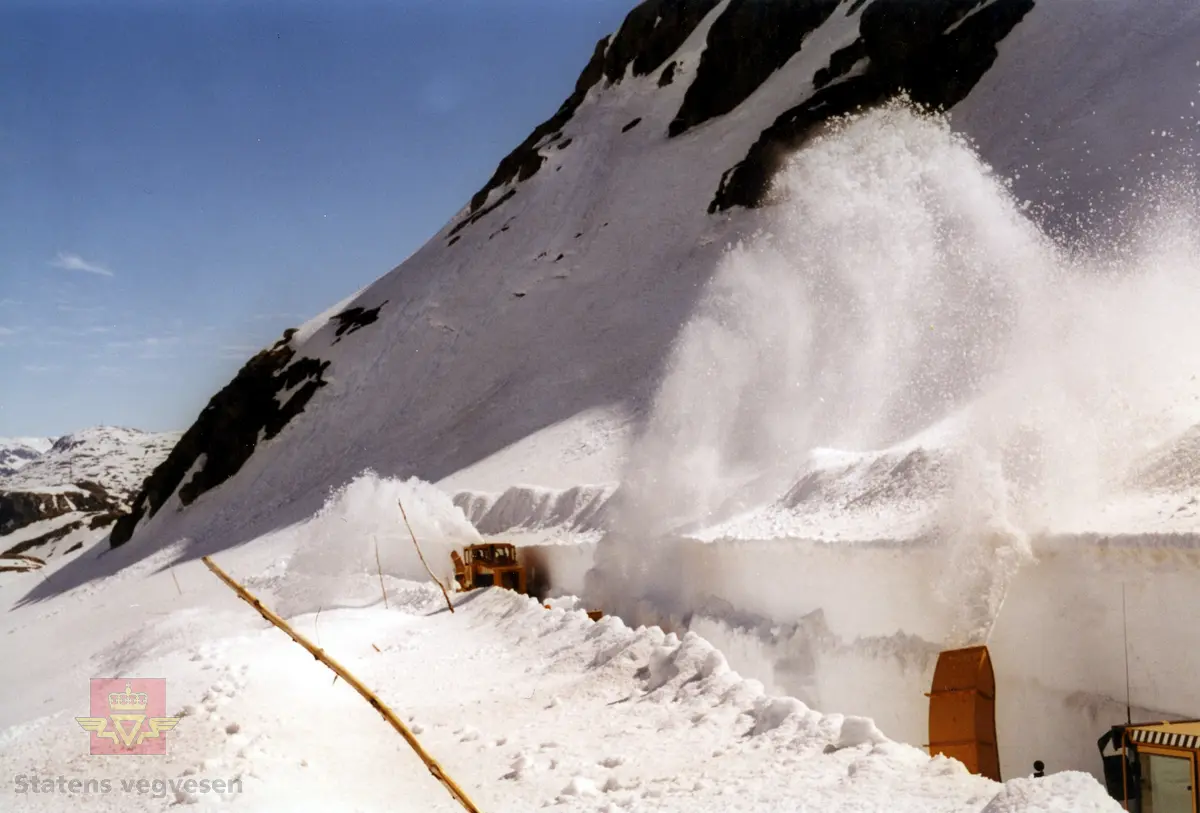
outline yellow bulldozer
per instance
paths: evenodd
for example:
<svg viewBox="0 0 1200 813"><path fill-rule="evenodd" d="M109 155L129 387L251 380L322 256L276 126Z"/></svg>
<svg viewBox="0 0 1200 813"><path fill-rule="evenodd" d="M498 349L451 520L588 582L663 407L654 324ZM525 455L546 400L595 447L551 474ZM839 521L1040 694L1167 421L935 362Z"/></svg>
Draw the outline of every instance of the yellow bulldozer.
<svg viewBox="0 0 1200 813"><path fill-rule="evenodd" d="M519 563L515 546L509 543L482 543L465 547L461 556L457 551L452 551L451 556L454 566L456 580L461 590L470 590L480 587L495 586L510 589L523 594L527 594L527 580L525 568Z"/></svg>
<svg viewBox="0 0 1200 813"><path fill-rule="evenodd" d="M1109 794L1128 810L1137 813L1196 813L1200 808L1200 775L1196 772L1200 758L1200 720L1129 724L1114 726L1099 739L1098 744L1103 762L1105 781ZM1105 750L1110 747L1115 752L1106 756Z"/></svg>
<svg viewBox="0 0 1200 813"><path fill-rule="evenodd" d="M510 543L494 542L467 546L460 555L458 551L451 551L451 558L454 566L455 578L460 590L471 590L477 588L495 586L509 589L522 594L529 595L527 571L524 565L519 561L516 547ZM591 620L598 621L605 614L599 610L590 610L586 613Z"/></svg>

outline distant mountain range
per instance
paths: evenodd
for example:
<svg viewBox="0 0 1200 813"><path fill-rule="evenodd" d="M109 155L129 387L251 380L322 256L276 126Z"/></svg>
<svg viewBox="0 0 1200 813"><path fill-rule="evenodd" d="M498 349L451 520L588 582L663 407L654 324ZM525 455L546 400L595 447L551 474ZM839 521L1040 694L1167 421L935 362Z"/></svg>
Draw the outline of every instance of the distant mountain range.
<svg viewBox="0 0 1200 813"><path fill-rule="evenodd" d="M51 438L21 437L19 438L0 438L0 477L6 477L14 473L39 457L51 448L56 439Z"/></svg>
<svg viewBox="0 0 1200 813"><path fill-rule="evenodd" d="M129 502L148 474L163 461L180 436L180 432L154 433L120 427L100 426L57 438L17 438L0 440L0 554L52 555L62 548L103 536L117 517L129 509Z"/></svg>

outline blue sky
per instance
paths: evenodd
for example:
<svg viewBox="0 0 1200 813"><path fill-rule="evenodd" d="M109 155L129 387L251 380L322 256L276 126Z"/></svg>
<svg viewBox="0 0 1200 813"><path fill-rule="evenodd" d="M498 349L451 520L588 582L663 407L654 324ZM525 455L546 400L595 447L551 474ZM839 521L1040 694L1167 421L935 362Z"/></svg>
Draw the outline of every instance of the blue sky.
<svg viewBox="0 0 1200 813"><path fill-rule="evenodd" d="M439 229L489 177L498 161L567 98L597 39L615 30L635 0L457 0L200 2L0 0L0 436L60 434L103 423L157 430L184 428L255 350L391 269Z"/></svg>

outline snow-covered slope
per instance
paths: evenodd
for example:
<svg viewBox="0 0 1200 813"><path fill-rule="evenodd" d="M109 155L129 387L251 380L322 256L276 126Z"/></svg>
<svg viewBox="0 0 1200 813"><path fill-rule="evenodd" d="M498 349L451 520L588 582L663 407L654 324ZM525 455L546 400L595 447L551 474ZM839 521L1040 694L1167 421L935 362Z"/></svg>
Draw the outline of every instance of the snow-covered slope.
<svg viewBox="0 0 1200 813"><path fill-rule="evenodd" d="M746 32L789 21L755 20L744 3L684 2L688 14L654 25L660 2L641 5L611 42L602 43L563 111L504 162L488 191L402 266L369 287L327 325L295 335L253 363L219 397L147 494L146 514L167 503L202 454L207 457L195 491L221 484L231 475L248 484L228 487L202 511L183 511L186 534L217 532L213 514L274 524L280 501L313 511L329 488L368 466L385 473L419 472L437 481L532 434L592 409L614 425L630 425L648 404L670 348L730 241L774 219L765 210L708 212L727 171L743 161L780 116L813 96L815 76L841 51L893 24L883 3L848 3L778 4L781 13L796 16L786 38L761 53ZM1030 3L1007 0L993 5L1001 19L976 15L978 27L955 30L982 40L971 66L979 69L993 39L1007 35ZM822 85L830 112L859 98L833 93L861 77L853 70L842 81ZM947 2L923 25L940 32L971 4ZM739 104L720 77L728 66L745 65ZM251 423L237 434L216 431L215 420L229 421L235 412ZM692 125L672 136L667 133L682 110ZM948 69L950 57L937 50L928 59ZM121 542L137 523L133 517L113 538ZM556 476L578 479L567 465ZM892 55L919 63L921 54ZM241 450L258 443L248 461ZM708 47L710 28L720 45Z"/></svg>
<svg viewBox="0 0 1200 813"><path fill-rule="evenodd" d="M0 477L7 477L37 458L52 446L56 439L48 438L20 437L22 438L0 438Z"/></svg>
<svg viewBox="0 0 1200 813"><path fill-rule="evenodd" d="M81 543L102 537L120 513L128 510L132 499L148 475L163 461L180 436L179 432L153 433L119 427L100 426L61 437L30 462L13 473L0 477L0 552L34 554L42 557L64 550L79 548Z"/></svg>
<svg viewBox="0 0 1200 813"><path fill-rule="evenodd" d="M540 464L537 480L521 474L499 483L487 460L555 427L576 427L564 446L619 448L639 432L673 346L731 243L763 230L779 234L796 215L780 204L744 210L754 184L776 146L811 137L814 125L826 116L890 94L884 75L908 87L917 101L951 104L953 120L1019 181L1021 196L1043 210L1060 199L1062 175L1041 173L1040 128L1013 97L1064 110L1076 103L1058 77L1102 77L1115 60L1134 65L1155 94L1098 96L1086 115L1058 125L1056 140L1096 138L1093 117L1124 109L1128 121L1170 116L1180 124L1169 138L1134 125L1102 129L1112 174L1089 168L1089 183L1105 183L1119 199L1124 160L1162 148L1184 149L1193 137L1195 76L1164 58L1162 43L1186 42L1198 23L1190 4L1168 2L1146 17L1127 4L1058 6L1024 0L928 3L916 18L896 19L892 3L847 1L822 4L771 4L758 20L744 3L687 2L679 15L654 2L641 5L612 40L603 42L564 108L506 160L474 203L400 267L362 291L323 325L312 324L257 357L210 405L113 541L124 541L139 523L163 536L246 535L315 510L327 491L363 469L454 479L451 487L497 491L521 481L561 487L612 480L622 465L620 455L597 471L595 454ZM923 153L979 180L959 189L948 186L937 204L947 214L935 229L953 228L975 196L992 194L983 163ZM1102 29L1121 15L1137 15L1144 37L1111 40L1102 54L1078 36L1078 27ZM807 182L833 184L812 194L813 202L861 207L872 199L847 197L837 184L861 181L831 173ZM861 209L845 219L843 238L888 239L870 218L886 215ZM177 493L186 506L215 488L220 495L159 523L144 523ZM869 175L881 152L847 144L839 159ZM787 41L766 43L739 35L783 22L796 14ZM995 255L993 275L1034 259L1025 249ZM919 192L888 204L886 177L873 198L879 206L926 205ZM877 141L906 127L893 116L866 130ZM917 161L925 148L909 137L896 153ZM998 197L995 210L975 217L1011 217ZM736 83L715 81L724 69L738 70ZM838 262L829 254L796 262ZM598 437L595 425L621 428ZM972 340L962 329L947 342ZM899 37L910 50L892 52Z"/></svg>

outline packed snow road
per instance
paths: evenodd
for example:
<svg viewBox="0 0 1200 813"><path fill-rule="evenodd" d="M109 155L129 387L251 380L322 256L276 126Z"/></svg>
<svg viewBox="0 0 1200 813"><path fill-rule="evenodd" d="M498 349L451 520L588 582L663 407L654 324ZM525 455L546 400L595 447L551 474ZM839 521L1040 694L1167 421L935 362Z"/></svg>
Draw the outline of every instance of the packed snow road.
<svg viewBox="0 0 1200 813"><path fill-rule="evenodd" d="M545 609L530 599L495 589L457 595L452 615L434 586L388 578L389 609L379 601L294 616L292 625L348 668L397 712L449 774L484 811L847 811L1116 810L1091 778L1076 773L1001 785L967 774L960 764L887 740L868 719L815 713L793 699L764 697L761 686L730 671L723 656L694 634L680 640L655 628L631 630L615 617L592 623L581 610ZM165 570L124 573L40 605L15 606L6 616L4 636L25 654L25 664L5 658L0 723L0 767L5 777L0 810L163 810L181 803L202 810L287 811L452 811L460 809L414 754L356 692L239 600L196 562L178 569L179 589ZM89 676L166 676L167 714L183 714L163 756L88 756L88 735L73 718L87 714ZM287 601L278 576L237 551L226 555L232 575L244 579L268 601ZM9 600L21 595L15 579L0 586ZM70 639L53 634L75 629Z"/></svg>

